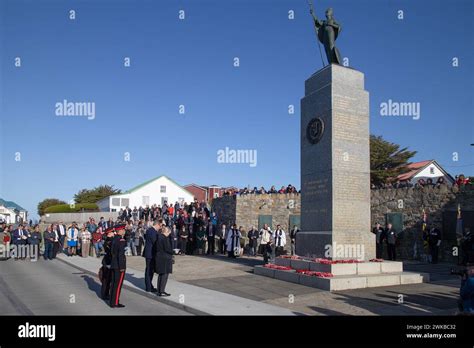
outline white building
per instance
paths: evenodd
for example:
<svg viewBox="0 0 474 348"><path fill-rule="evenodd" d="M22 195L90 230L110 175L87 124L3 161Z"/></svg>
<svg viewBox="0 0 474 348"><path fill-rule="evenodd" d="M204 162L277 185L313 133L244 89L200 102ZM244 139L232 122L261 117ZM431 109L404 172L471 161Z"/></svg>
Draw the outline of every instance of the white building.
<svg viewBox="0 0 474 348"><path fill-rule="evenodd" d="M98 207L102 211L114 212L126 207L132 208L142 206L162 205L165 201L172 204L178 202L181 204L194 202L194 196L188 191L171 179L165 176L160 176L141 184L123 193L109 196L97 202Z"/></svg>
<svg viewBox="0 0 474 348"><path fill-rule="evenodd" d="M397 177L397 180L402 181L408 180L413 184L417 183L421 179L425 180L430 179L436 184L437 180L441 177L443 177L446 183L452 185L454 182L454 178L448 173L434 160L428 160L412 163L407 166L408 172L401 174Z"/></svg>
<svg viewBox="0 0 474 348"><path fill-rule="evenodd" d="M27 218L27 210L26 210L14 202L4 200L0 198L0 221L5 222L9 224L12 224L20 222L26 222Z"/></svg>

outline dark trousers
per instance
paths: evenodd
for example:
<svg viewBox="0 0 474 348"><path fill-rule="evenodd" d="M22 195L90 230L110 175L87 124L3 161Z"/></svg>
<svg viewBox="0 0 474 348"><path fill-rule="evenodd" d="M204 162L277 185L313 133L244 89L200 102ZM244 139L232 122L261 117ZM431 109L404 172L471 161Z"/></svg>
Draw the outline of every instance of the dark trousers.
<svg viewBox="0 0 474 348"><path fill-rule="evenodd" d="M110 291L112 276L112 272L111 268L103 267L103 276L101 290L101 298L105 300L110 298Z"/></svg>
<svg viewBox="0 0 474 348"><path fill-rule="evenodd" d="M209 254L214 255L215 251L215 237L213 236L209 236L208 239L208 247L207 254Z"/></svg>
<svg viewBox="0 0 474 348"><path fill-rule="evenodd" d="M225 254L226 248L226 244L224 238L220 238L219 241L219 250L221 254Z"/></svg>
<svg viewBox="0 0 474 348"><path fill-rule="evenodd" d="M53 245L52 258L56 258L57 253L59 252L60 246L59 242L54 242Z"/></svg>
<svg viewBox="0 0 474 348"><path fill-rule="evenodd" d="M143 238L140 237L138 241L138 244L136 246L137 255L139 255L140 256L142 254L142 250L144 242Z"/></svg>
<svg viewBox="0 0 474 348"><path fill-rule="evenodd" d="M388 259L394 261L396 260L396 249L395 244L387 244Z"/></svg>
<svg viewBox="0 0 474 348"><path fill-rule="evenodd" d="M45 246L44 255L43 255L45 260L51 260L53 257L53 243L45 243L44 246Z"/></svg>
<svg viewBox="0 0 474 348"><path fill-rule="evenodd" d="M278 247L275 247L275 256L277 257L283 254L284 247L280 246L276 246Z"/></svg>
<svg viewBox="0 0 474 348"><path fill-rule="evenodd" d="M381 259L383 256L383 244L381 243L376 243L376 257L377 259Z"/></svg>
<svg viewBox="0 0 474 348"><path fill-rule="evenodd" d="M26 242L20 241L12 244L16 247L15 252L15 259L22 259L26 257Z"/></svg>
<svg viewBox="0 0 474 348"><path fill-rule="evenodd" d="M251 256L256 256L257 254L257 241L254 239L252 239L249 243L249 252Z"/></svg>
<svg viewBox="0 0 474 348"><path fill-rule="evenodd" d="M186 253L187 245L187 239L185 238L181 238L180 241L179 246L180 244L180 250L182 254L185 254Z"/></svg>
<svg viewBox="0 0 474 348"><path fill-rule="evenodd" d="M272 249L271 245L267 244L263 244L265 245L262 245L262 249L263 255L264 263L267 264L272 253Z"/></svg>
<svg viewBox="0 0 474 348"><path fill-rule="evenodd" d="M230 251L228 251L228 257L231 258L236 258L236 255L234 254L234 250Z"/></svg>
<svg viewBox="0 0 474 348"><path fill-rule="evenodd" d="M169 273L165 273L163 274L159 274L158 279L158 293L162 293L166 291L165 290L168 278Z"/></svg>
<svg viewBox="0 0 474 348"><path fill-rule="evenodd" d="M64 250L64 245L65 245L64 243L66 238L64 234L63 236L61 236L59 237L59 241L60 245L57 246L58 252L61 247L59 246L61 245L63 246L63 250L60 251L63 252Z"/></svg>
<svg viewBox="0 0 474 348"><path fill-rule="evenodd" d="M438 246L435 245L431 246L430 244L431 261L431 263L435 264L438 263L438 256L439 250Z"/></svg>
<svg viewBox="0 0 474 348"><path fill-rule="evenodd" d="M112 275L112 284L111 289L110 304L111 306L115 306L119 304L120 295L122 286L125 274L125 271L121 271L117 269L113 269L112 271L111 269Z"/></svg>
<svg viewBox="0 0 474 348"><path fill-rule="evenodd" d="M155 268L155 260L150 258L146 258L145 275L145 290L150 292L153 288L152 282L154 274Z"/></svg>

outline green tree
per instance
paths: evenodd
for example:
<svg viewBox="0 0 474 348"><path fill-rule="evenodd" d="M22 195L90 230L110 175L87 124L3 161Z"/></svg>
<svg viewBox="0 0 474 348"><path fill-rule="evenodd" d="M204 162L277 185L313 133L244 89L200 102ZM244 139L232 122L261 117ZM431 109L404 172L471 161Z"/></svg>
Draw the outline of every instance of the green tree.
<svg viewBox="0 0 474 348"><path fill-rule="evenodd" d="M82 203L95 203L100 200L111 195L122 193L120 189L116 189L112 186L108 185L102 185L91 189L83 189L78 192L74 197L75 203L79 204Z"/></svg>
<svg viewBox="0 0 474 348"><path fill-rule="evenodd" d="M45 214L45 209L51 206L57 205L60 204L65 204L67 203L63 201L55 198L47 198L49 199L45 199L39 203L38 202L37 211L39 216L41 216Z"/></svg>
<svg viewBox="0 0 474 348"><path fill-rule="evenodd" d="M370 158L371 182L376 185L388 182L407 170L407 165L411 163L409 161L416 153L416 151L408 151L408 148L400 148L400 145L386 141L380 136L370 135Z"/></svg>

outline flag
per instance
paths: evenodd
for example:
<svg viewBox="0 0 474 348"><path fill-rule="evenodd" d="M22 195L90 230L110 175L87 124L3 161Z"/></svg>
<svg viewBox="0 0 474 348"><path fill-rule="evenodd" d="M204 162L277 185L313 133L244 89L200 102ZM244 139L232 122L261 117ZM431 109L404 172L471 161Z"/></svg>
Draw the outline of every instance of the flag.
<svg viewBox="0 0 474 348"><path fill-rule="evenodd" d="M427 224L427 215L425 210L423 207L422 212L422 235L424 256L425 258L428 253L429 253L428 241Z"/></svg>
<svg viewBox="0 0 474 348"><path fill-rule="evenodd" d="M426 220L427 222L427 216L424 208L423 207L422 214L422 232L425 232L427 225Z"/></svg>
<svg viewBox="0 0 474 348"><path fill-rule="evenodd" d="M456 236L458 240L459 242L463 236L462 220L461 207L459 203L458 205L457 212L456 231Z"/></svg>

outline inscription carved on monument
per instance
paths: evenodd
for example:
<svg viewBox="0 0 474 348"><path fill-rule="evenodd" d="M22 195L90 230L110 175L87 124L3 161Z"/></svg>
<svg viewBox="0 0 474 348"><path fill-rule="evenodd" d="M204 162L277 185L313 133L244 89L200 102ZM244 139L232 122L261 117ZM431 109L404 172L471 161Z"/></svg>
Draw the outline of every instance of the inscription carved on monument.
<svg viewBox="0 0 474 348"><path fill-rule="evenodd" d="M375 246L370 230L370 190L368 93L364 89L364 77L361 72L333 64L313 74L306 82L305 96L302 100L301 125L302 129L301 150L301 232L297 235L296 250L298 255L318 257L324 257L324 251L328 244L353 244L363 246L365 251L364 260L375 257ZM321 115L322 128L315 115ZM325 136L320 136L323 129Z"/></svg>

